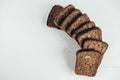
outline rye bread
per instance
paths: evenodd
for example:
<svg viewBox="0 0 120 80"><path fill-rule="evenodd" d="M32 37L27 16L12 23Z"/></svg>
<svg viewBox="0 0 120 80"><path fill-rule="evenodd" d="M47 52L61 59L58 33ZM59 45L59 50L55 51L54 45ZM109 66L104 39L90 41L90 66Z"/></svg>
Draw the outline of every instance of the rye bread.
<svg viewBox="0 0 120 80"><path fill-rule="evenodd" d="M102 40L102 32L100 28L96 27L92 28L85 30L81 32L76 35L76 39L78 43L80 46L81 48L82 46L82 41L86 38L91 38L99 40Z"/></svg>
<svg viewBox="0 0 120 80"><path fill-rule="evenodd" d="M82 48L85 49L95 49L97 51L101 52L101 56L102 54L103 56L106 51L108 47L108 44L106 42L99 40L88 38L86 39L84 39L82 44Z"/></svg>
<svg viewBox="0 0 120 80"><path fill-rule="evenodd" d="M55 25L59 27L60 27L60 26L66 17L74 10L75 10L75 7L72 5L68 5L68 6L62 9L61 12L59 12L54 21Z"/></svg>
<svg viewBox="0 0 120 80"><path fill-rule="evenodd" d="M89 21L81 25L71 33L73 39L74 38L75 40L76 35L80 32L81 32L90 28L92 28L96 26L94 22L93 21Z"/></svg>
<svg viewBox="0 0 120 80"><path fill-rule="evenodd" d="M66 32L70 35L72 34L70 33L82 24L91 20L89 18L87 15L88 14L84 14L80 16L68 27L70 28L67 28Z"/></svg>
<svg viewBox="0 0 120 80"><path fill-rule="evenodd" d="M82 14L80 10L76 9L72 12L72 13L68 15L64 21L62 23L60 27L61 29L65 31L66 27L71 23L72 23L72 20L73 22L75 18L76 20L76 17L80 15L81 14Z"/></svg>
<svg viewBox="0 0 120 80"><path fill-rule="evenodd" d="M55 5L55 7L54 5L50 12L48 16L47 22L47 26L57 28L59 27L54 24L54 20L57 15L63 8L63 7L59 5Z"/></svg>
<svg viewBox="0 0 120 80"><path fill-rule="evenodd" d="M96 75L98 67L99 67L101 54L99 52L92 49L81 49L83 50L79 50L76 54L76 62L75 69L75 73L79 75L84 75L92 77Z"/></svg>

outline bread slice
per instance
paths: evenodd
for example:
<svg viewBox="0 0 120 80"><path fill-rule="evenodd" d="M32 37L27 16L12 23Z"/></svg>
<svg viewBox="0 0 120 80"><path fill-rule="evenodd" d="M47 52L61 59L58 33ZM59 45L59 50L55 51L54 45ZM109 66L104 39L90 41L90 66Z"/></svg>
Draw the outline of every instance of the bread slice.
<svg viewBox="0 0 120 80"><path fill-rule="evenodd" d="M84 39L82 44L82 48L85 49L95 49L97 51L101 52L102 56L104 54L108 47L108 44L107 43L100 40L99 40L88 38L89 39Z"/></svg>
<svg viewBox="0 0 120 80"><path fill-rule="evenodd" d="M78 16L82 14L80 10L76 9L72 12L72 13L68 15L64 21L62 23L60 27L61 29L65 31L66 27L70 25L68 24L71 24Z"/></svg>
<svg viewBox="0 0 120 80"><path fill-rule="evenodd" d="M90 28L92 28L96 26L94 22L93 21L89 21L85 23L79 26L79 27L72 31L71 35L73 36L71 37L75 39L76 35L80 32L81 32Z"/></svg>
<svg viewBox="0 0 120 80"><path fill-rule="evenodd" d="M63 8L63 7L59 5L55 5L55 7L54 5L50 12L48 16L47 22L47 26L51 27L58 28L54 23L54 20L57 15Z"/></svg>
<svg viewBox="0 0 120 80"><path fill-rule="evenodd" d="M82 47L82 41L86 38L91 38L99 40L102 40L102 32L100 28L96 27L95 28L91 28L79 33L76 35L76 39L79 45Z"/></svg>
<svg viewBox="0 0 120 80"><path fill-rule="evenodd" d="M95 76L100 63L100 59L101 55L99 52L92 49L81 49L83 50L79 50L76 55L76 62L75 69L75 73L79 75L84 75L92 77Z"/></svg>
<svg viewBox="0 0 120 80"><path fill-rule="evenodd" d="M54 23L57 25L55 26L60 26L66 17L74 10L75 10L75 7L72 5L68 5L68 6L61 10L61 12L59 12L54 21Z"/></svg>
<svg viewBox="0 0 120 80"><path fill-rule="evenodd" d="M67 32L70 36L72 34L70 33L74 30L80 25L91 20L89 18L87 15L88 14L84 14L82 15L75 20L70 26L67 30Z"/></svg>

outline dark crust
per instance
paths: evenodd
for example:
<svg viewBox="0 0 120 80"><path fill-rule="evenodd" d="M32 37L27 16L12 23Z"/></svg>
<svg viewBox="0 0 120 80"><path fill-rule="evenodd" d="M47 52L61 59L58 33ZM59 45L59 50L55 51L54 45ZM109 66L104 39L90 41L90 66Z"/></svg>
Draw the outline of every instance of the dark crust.
<svg viewBox="0 0 120 80"><path fill-rule="evenodd" d="M48 16L47 22L47 26L57 28L59 27L54 24L54 20L57 15L57 13L59 13L63 8L63 7L59 5L54 5L56 6L53 6Z"/></svg>
<svg viewBox="0 0 120 80"><path fill-rule="evenodd" d="M84 25L83 25L73 32L72 37L72 38L76 39L75 38L78 33L88 29L92 28L96 26L94 22L92 21L89 22Z"/></svg>
<svg viewBox="0 0 120 80"><path fill-rule="evenodd" d="M54 22L59 28L60 26L64 20L75 8L74 6L70 4L71 5L69 5L61 10L60 14L59 12L54 21Z"/></svg>
<svg viewBox="0 0 120 80"><path fill-rule="evenodd" d="M84 39L83 39L82 43L82 47L81 47L82 49L84 44L86 40L87 41L88 41L92 40L93 42L93 40L99 42L101 42L107 44L107 46L109 45L105 42L104 41L91 38L86 38Z"/></svg>
<svg viewBox="0 0 120 80"><path fill-rule="evenodd" d="M91 77L95 76L97 72L97 70L101 62L101 58L100 60L101 56L101 54L98 54L100 53L93 50L87 50L89 51L85 50L80 51L82 50L78 51L77 56L76 54L76 59L75 72L77 75L83 75ZM91 59L86 57L89 56L91 57Z"/></svg>
<svg viewBox="0 0 120 80"><path fill-rule="evenodd" d="M77 56L79 53L80 52L85 52L94 51L100 54L102 53L93 49L80 49L82 50L78 50L76 54Z"/></svg>
<svg viewBox="0 0 120 80"><path fill-rule="evenodd" d="M74 21L78 18L82 16L82 13L81 13L77 15L70 23L66 25L65 31L67 31Z"/></svg>
<svg viewBox="0 0 120 80"><path fill-rule="evenodd" d="M68 14L68 15L59 20L61 21L58 22L58 26L60 26L67 16L72 13L75 9L72 9Z"/></svg>
<svg viewBox="0 0 120 80"><path fill-rule="evenodd" d="M62 23L61 25L61 29L65 31L66 31L66 27L70 25L73 20L78 17L79 14L83 14L82 13L79 9L75 9L73 12L68 15Z"/></svg>
<svg viewBox="0 0 120 80"><path fill-rule="evenodd" d="M72 31L76 30L79 26L89 21L90 21L90 19L87 14L82 14L82 16L78 17L73 23L67 30L67 33L71 35Z"/></svg>
<svg viewBox="0 0 120 80"><path fill-rule="evenodd" d="M98 27L94 27L90 28L81 32L80 32L77 34L75 39L78 41L77 38L85 33L90 31L93 30L100 30L100 28Z"/></svg>
<svg viewBox="0 0 120 80"><path fill-rule="evenodd" d="M88 22L83 23L77 27L77 28L72 30L71 33L71 35L73 35L75 31L82 27L91 21L86 21Z"/></svg>

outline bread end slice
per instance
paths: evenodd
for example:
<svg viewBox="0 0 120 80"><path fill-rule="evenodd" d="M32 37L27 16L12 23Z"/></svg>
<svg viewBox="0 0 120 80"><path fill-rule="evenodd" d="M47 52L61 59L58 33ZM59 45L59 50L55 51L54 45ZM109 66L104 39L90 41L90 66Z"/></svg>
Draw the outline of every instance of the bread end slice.
<svg viewBox="0 0 120 80"><path fill-rule="evenodd" d="M47 22L47 26L55 28L57 28L59 27L54 24L54 20L57 15L63 8L63 7L59 5L55 5L55 7L54 5L50 12L48 16Z"/></svg>

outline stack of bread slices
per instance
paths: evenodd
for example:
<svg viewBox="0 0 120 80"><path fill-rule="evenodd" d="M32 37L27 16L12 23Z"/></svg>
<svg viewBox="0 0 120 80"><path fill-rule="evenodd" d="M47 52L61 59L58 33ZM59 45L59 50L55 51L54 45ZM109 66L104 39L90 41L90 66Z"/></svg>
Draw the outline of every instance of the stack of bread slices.
<svg viewBox="0 0 120 80"><path fill-rule="evenodd" d="M80 50L77 51L76 56L75 73L79 75L82 75L91 76L91 77L96 75L97 70L102 60L103 56L106 51L108 47L108 44L106 42L102 41L102 30L98 27L96 27L96 24L92 21L90 19L87 14L83 13L78 9L77 9L72 5L68 5L67 7L63 7L59 5L55 5L50 12L48 17L47 24L50 27L56 28L64 31L71 37L77 41L80 46Z"/></svg>

